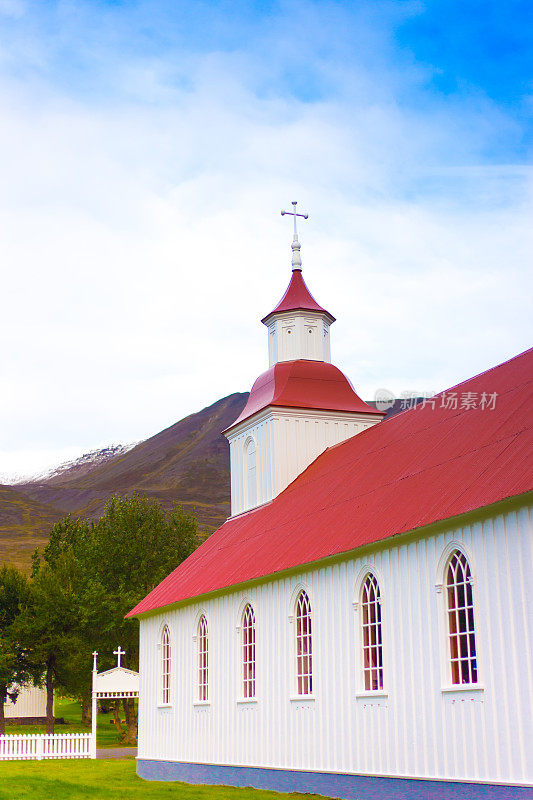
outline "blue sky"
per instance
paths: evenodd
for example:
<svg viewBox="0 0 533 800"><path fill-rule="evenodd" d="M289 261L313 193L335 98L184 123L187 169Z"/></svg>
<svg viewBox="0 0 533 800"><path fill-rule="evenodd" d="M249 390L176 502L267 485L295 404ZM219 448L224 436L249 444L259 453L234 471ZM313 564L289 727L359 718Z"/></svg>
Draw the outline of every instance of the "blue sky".
<svg viewBox="0 0 533 800"><path fill-rule="evenodd" d="M481 91L493 100L512 110L514 116L526 111L528 93L531 93L531 54L533 13L531 3L514 0L503 2L434 2L421 5L420 11L399 28L397 38L399 45L410 48L417 60L433 65L435 71L431 87L445 94Z"/></svg>
<svg viewBox="0 0 533 800"><path fill-rule="evenodd" d="M210 52L234 53L247 51L264 56L259 83L265 91L283 92L305 100L327 95L335 87L317 78L325 64L364 64L367 68L401 73L417 63L424 72L418 93L439 98L480 93L517 113L525 112L531 87L532 6L524 0L455 2L448 0L381 2L211 2L63 2L3 0L3 36L15 43L25 42L29 47L21 51L12 46L7 65L12 75L24 77L37 73L76 96L91 89L106 97L119 87L104 67L121 58L160 62L177 54L190 56ZM24 56L32 46L47 57L45 63ZM178 73L167 75L170 84L183 78Z"/></svg>
<svg viewBox="0 0 533 800"><path fill-rule="evenodd" d="M308 208L311 218L302 232L304 273L315 296L339 318L333 333L333 358L366 398L381 386L397 392L440 390L515 354L530 345L531 243L531 4L524 2L42 2L0 0L0 254L8 303L0 325L12 343L0 365L5 384L0 401L0 477L33 471L96 446L140 439L232 391L246 390L265 366L266 338L257 321L277 302L288 280L290 234L278 210L295 198Z"/></svg>

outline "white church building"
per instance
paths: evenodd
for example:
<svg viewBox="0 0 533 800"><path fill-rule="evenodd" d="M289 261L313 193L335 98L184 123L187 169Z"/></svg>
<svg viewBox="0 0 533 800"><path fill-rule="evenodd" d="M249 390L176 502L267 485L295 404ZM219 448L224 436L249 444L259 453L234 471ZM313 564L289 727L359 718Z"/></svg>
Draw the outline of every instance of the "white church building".
<svg viewBox="0 0 533 800"><path fill-rule="evenodd" d="M299 241L294 232L292 281L279 304L263 320L268 332L269 368L254 384L245 409L226 432L231 454L231 518L129 613L140 619L140 685L138 774L145 778L311 792L352 800L452 798L514 800L533 796L532 543L532 350L388 419L359 398L347 378L330 361L330 328L335 318L313 299L302 277Z"/></svg>
<svg viewBox="0 0 533 800"><path fill-rule="evenodd" d="M22 687L15 703L8 699L4 705L4 715L7 722L17 722L18 724L44 722L46 719L46 708L47 696L46 689L30 685Z"/></svg>

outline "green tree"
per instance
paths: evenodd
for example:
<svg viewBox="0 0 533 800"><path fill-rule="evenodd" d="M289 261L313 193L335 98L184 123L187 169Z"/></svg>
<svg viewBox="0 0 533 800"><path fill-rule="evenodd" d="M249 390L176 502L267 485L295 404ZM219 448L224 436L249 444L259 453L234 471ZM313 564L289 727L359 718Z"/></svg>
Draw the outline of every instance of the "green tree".
<svg viewBox="0 0 533 800"><path fill-rule="evenodd" d="M29 589L26 577L13 566L3 565L0 569L0 735L5 733L4 705L7 699L15 702L19 693L19 687L27 682L30 676L23 651L13 634L13 625L27 601Z"/></svg>
<svg viewBox="0 0 533 800"><path fill-rule="evenodd" d="M78 561L74 558L71 549L56 558L53 568L45 563L36 571L30 584L30 592L25 606L12 625L11 634L23 648L25 662L33 676L34 682L45 686L47 695L46 716L47 733L54 733L53 697L55 689L74 689L78 685L77 676L71 667L86 645L85 631L79 601L84 595L84 574Z"/></svg>
<svg viewBox="0 0 533 800"><path fill-rule="evenodd" d="M104 603L107 610L103 646L112 643L121 644L126 652L124 666L138 671L139 655L139 625L137 620L125 619L125 615L191 553L198 544L197 523L195 518L178 505L166 512L158 502L135 494L128 497L113 497L107 504L103 515L94 526L91 547L92 562L89 567L97 577L101 590L100 602ZM126 742L136 742L137 718L132 700L122 700L127 727L123 737Z"/></svg>
<svg viewBox="0 0 533 800"><path fill-rule="evenodd" d="M177 505L166 512L159 502L134 494L126 497L113 497L107 503L102 517L93 524L66 517L54 526L42 558L34 557L31 607L20 624L26 630L26 640L31 648L32 663L40 663L50 685L60 691L73 693L86 705L90 696L90 654L95 649L101 653L99 667L111 666L112 651L119 643L126 651L124 666L137 670L139 647L138 621L123 618L141 599L188 556L198 544L196 519ZM123 734L125 742L135 742L137 722L133 701L125 700L123 704L127 727Z"/></svg>
<svg viewBox="0 0 533 800"><path fill-rule="evenodd" d="M64 645L70 643L71 647L61 652L61 670L54 666L50 671L46 665L52 654L44 658L43 670L53 681L54 691L58 694L77 698L82 706L82 721L90 726L91 692L90 654L94 648L95 632L99 630L98 602L91 602L92 586L92 577L84 567L84 555L90 546L92 525L86 521L67 516L56 523L52 528L49 540L42 559L37 550L33 555L32 575L34 586L42 595L42 603L46 603L47 594L52 593L50 606L54 609L57 599L52 596L60 590L62 596L56 607L67 606L68 616L62 625L61 619L48 621L63 629L64 636L49 640L49 646L57 649L60 642ZM34 620L28 632L28 643L34 632L39 634L39 627ZM42 647L33 652L33 658L43 654ZM47 576L54 576L54 580L47 580ZM39 603L35 609L39 614Z"/></svg>

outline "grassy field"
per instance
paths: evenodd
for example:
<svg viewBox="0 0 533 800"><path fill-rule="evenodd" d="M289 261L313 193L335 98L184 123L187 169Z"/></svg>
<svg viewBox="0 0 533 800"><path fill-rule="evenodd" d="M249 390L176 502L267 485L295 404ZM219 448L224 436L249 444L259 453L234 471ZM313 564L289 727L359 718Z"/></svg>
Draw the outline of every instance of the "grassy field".
<svg viewBox="0 0 533 800"><path fill-rule="evenodd" d="M318 799L317 795L286 794L250 789L190 785L188 784L144 781L135 775L135 760L129 759L124 761L102 760L68 760L32 762L0 762L0 800L125 800L222 800L307 800Z"/></svg>
<svg viewBox="0 0 533 800"><path fill-rule="evenodd" d="M81 709L80 704L69 699L56 698L55 703L55 716L59 718L63 717L68 724L64 725L56 724L55 733L90 733L90 728L81 724ZM114 715L99 713L97 729L97 748L101 748L123 746L115 727L111 722ZM46 733L45 725L6 725L6 734Z"/></svg>

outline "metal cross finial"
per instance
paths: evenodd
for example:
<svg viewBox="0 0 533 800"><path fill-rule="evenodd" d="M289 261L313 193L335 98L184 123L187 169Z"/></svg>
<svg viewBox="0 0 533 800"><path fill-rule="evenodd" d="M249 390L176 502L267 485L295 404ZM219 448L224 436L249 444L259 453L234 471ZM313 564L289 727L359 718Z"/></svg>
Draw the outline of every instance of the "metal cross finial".
<svg viewBox="0 0 533 800"><path fill-rule="evenodd" d="M125 654L126 651L123 651L120 645L116 651L113 651L113 655L117 655L117 667L121 667L121 656Z"/></svg>
<svg viewBox="0 0 533 800"><path fill-rule="evenodd" d="M293 210L292 212L284 210L281 211L281 215L292 215L294 218L294 230L293 241L291 246L292 250L292 266L293 270L301 270L302 263L300 253L300 244L298 239L297 222L297 217L301 217L307 220L309 215L306 213L297 213L296 209L297 201L292 201Z"/></svg>
<svg viewBox="0 0 533 800"><path fill-rule="evenodd" d="M281 215L292 215L294 218L294 241L298 241L297 222L297 217L301 217L307 220L309 215L306 213L297 213L296 211L297 201L292 201L293 210L292 212L284 210L281 211Z"/></svg>

